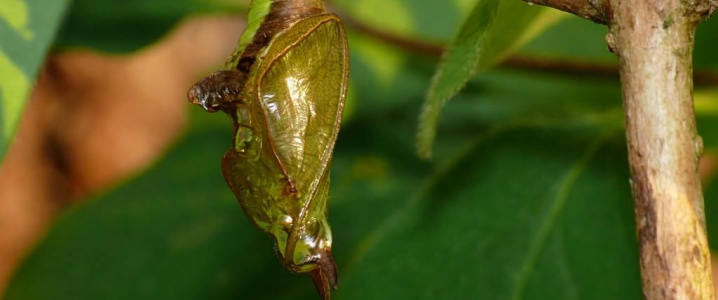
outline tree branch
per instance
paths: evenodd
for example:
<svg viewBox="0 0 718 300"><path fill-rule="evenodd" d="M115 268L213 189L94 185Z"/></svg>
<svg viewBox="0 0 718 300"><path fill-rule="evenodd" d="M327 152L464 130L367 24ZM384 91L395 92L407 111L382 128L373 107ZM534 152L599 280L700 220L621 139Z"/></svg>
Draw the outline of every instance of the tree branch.
<svg viewBox="0 0 718 300"><path fill-rule="evenodd" d="M701 184L697 170L703 142L697 132L693 106L692 57L695 29L698 21L712 12L709 0L684 1L680 0L611 0L614 14L607 41L619 58L624 104L632 188L634 198L644 295L645 299L715 299L711 277L710 256L706 235Z"/></svg>
<svg viewBox="0 0 718 300"><path fill-rule="evenodd" d="M697 133L693 102L693 75L692 54L697 23L712 14L718 6L717 0L604 0L602 5L599 0L524 0L533 3L550 6L601 23L608 23L610 31L606 38L609 46L618 56L624 103L632 191L634 198L644 296L645 299L693 299L714 300L710 261L710 252L706 236L703 197L698 169L698 163L702 150L702 140ZM603 16L600 7L604 7L607 16Z"/></svg>
<svg viewBox="0 0 718 300"><path fill-rule="evenodd" d="M608 24L610 20L610 6L607 6L606 0L522 0L529 3L551 7L592 21L601 24Z"/></svg>

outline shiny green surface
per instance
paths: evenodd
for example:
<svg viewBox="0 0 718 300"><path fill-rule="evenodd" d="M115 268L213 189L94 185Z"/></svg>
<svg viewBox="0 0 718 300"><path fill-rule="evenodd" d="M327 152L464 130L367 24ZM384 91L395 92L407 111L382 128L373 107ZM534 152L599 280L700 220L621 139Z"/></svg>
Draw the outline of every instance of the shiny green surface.
<svg viewBox="0 0 718 300"><path fill-rule="evenodd" d="M222 169L226 181L242 206L248 218L261 230L273 236L278 254L287 268L294 272L310 272L323 297L329 297L329 287L337 287L336 266L331 255L332 237L328 221L329 173L333 149L337 138L346 96L348 73L348 47L342 23L335 14L317 14L294 20L279 18L280 22L293 22L276 34L255 58L250 56L251 66L248 74L232 68L215 72L192 88L188 96L192 102L199 104L209 111L222 110L232 118L235 129L234 146L222 157ZM228 64L233 64L249 55L243 52L247 45L240 41L240 46L231 57ZM257 28L251 26L241 40L251 40ZM259 25L265 35L267 27ZM252 6L257 10L263 6Z"/></svg>
<svg viewBox="0 0 718 300"><path fill-rule="evenodd" d="M272 233L288 266L296 271L307 271L313 269L313 265L304 265L317 255L316 250L331 247L331 234L326 222L326 202L328 198L328 168L339 128L346 90L347 60L346 41L338 19L331 15L322 15L300 21L278 37L269 47L266 56L250 74L250 81L246 86L252 87L243 98L250 99L251 122L256 134L263 137L261 154L257 160L241 158L241 149L230 150L223 159L223 169L230 186L241 201L248 215L260 229ZM258 140L250 148L260 146ZM290 218L295 221L287 223Z"/></svg>

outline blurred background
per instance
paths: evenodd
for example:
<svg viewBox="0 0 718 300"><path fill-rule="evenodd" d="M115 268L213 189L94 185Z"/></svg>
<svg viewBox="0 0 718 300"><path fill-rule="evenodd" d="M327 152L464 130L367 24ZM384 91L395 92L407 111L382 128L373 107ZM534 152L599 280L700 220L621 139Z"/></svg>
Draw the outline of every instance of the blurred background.
<svg viewBox="0 0 718 300"><path fill-rule="evenodd" d="M501 5L489 44L507 45L486 59L458 94L442 109L431 161L416 156L417 121L444 48L460 46L460 30L482 23L475 19L476 0L332 0L326 4L346 22L351 54L351 77L346 111L332 166L330 217L340 278L336 299L640 299L640 278L623 131L623 117L616 59L604 43L606 28L578 18L521 2ZM0 108L4 137L0 148L0 256L0 295L13 299L319 299L308 276L289 274L275 256L271 239L250 225L222 178L219 161L232 142L232 124L224 114L209 114L186 101L186 92L193 83L222 66L246 24L247 0L72 1L10 0L0 3L0 37ZM718 242L718 190L713 182L718 139L718 19L700 25L695 48L696 114L706 150L701 162L710 244ZM12 102L12 92L27 85L27 103ZM28 82L12 77L16 61ZM520 10L528 18L521 22L506 13ZM15 135L13 117L14 111L20 118Z"/></svg>

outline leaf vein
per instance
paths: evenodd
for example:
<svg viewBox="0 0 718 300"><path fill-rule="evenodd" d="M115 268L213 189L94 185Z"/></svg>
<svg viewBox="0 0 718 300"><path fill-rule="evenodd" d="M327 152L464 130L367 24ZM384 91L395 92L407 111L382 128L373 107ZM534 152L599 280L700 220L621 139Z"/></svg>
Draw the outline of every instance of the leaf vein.
<svg viewBox="0 0 718 300"><path fill-rule="evenodd" d="M603 144L604 138L600 138L587 148L581 157L577 160L561 182L551 207L539 230L535 239L531 244L527 257L523 264L516 283L513 295L510 299L517 300L522 298L529 278L538 260L540 254L544 248L560 214L563 210L571 192L576 182L601 145Z"/></svg>

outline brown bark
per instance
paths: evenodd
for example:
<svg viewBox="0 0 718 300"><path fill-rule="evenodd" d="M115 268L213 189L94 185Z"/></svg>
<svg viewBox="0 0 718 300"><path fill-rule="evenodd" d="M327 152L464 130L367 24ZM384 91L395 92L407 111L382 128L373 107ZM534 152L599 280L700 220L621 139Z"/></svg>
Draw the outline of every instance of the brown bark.
<svg viewBox="0 0 718 300"><path fill-rule="evenodd" d="M611 0L614 13L607 40L618 56L622 83L632 190L634 198L644 295L645 299L715 299L711 278L710 255L706 235L701 184L697 169L703 142L697 133L693 105L692 56L696 26L701 17L707 15L710 5L708 1L697 1L690 4L675 0L641 0L631 1Z"/></svg>
<svg viewBox="0 0 718 300"><path fill-rule="evenodd" d="M606 0L522 0L529 3L547 6L563 11L571 13L578 16L592 21L596 23L607 24L610 20L610 10L606 10Z"/></svg>

